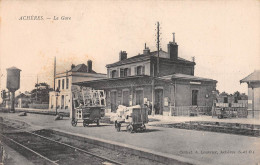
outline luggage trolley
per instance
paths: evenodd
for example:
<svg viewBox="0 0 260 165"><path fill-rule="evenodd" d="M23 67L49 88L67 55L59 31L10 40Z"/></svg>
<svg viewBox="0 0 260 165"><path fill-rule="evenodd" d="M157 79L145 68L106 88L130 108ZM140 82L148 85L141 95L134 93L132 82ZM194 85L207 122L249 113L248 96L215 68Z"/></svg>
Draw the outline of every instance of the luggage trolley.
<svg viewBox="0 0 260 165"><path fill-rule="evenodd" d="M121 129L121 127L126 127L126 130L131 133L136 132L139 130L141 131L145 131L146 129L146 128L145 124L148 123L148 108L129 108L129 109L122 113L125 113L120 115L119 115L115 121L115 128L119 133Z"/></svg>
<svg viewBox="0 0 260 165"><path fill-rule="evenodd" d="M71 122L72 126L76 127L78 123L83 123L84 128L90 124L95 123L99 126L99 122L101 118L105 116L105 94L103 90L95 90L91 88L80 87L78 86L73 86L72 92L73 106L72 118Z"/></svg>

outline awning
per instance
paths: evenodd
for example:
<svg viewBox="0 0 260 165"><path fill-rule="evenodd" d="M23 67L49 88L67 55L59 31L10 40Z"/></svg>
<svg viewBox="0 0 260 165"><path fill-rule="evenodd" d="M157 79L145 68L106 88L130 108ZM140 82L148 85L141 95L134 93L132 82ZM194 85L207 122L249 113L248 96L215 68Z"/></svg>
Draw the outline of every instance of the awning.
<svg viewBox="0 0 260 165"><path fill-rule="evenodd" d="M215 83L218 81L211 79L205 78L193 76L192 75L182 74L177 73L175 74L165 76L159 77L160 79L169 80L183 80L198 81L216 82Z"/></svg>

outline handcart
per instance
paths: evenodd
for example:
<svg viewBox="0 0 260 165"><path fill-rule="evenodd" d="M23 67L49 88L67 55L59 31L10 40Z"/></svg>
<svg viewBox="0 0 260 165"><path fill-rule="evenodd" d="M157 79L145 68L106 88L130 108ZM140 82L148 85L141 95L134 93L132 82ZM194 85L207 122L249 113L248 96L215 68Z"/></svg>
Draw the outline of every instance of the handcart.
<svg viewBox="0 0 260 165"><path fill-rule="evenodd" d="M84 128L90 124L95 123L99 126L99 122L101 118L105 116L105 102L106 104L105 98L105 94L103 90L95 90L91 88L80 87L78 86L73 86L72 93L73 103L72 116L72 120L71 122L72 126L77 126L78 123L83 123Z"/></svg>
<svg viewBox="0 0 260 165"><path fill-rule="evenodd" d="M103 118L105 114L104 112L105 112L103 107L99 107L95 106L91 107L83 107L85 106L76 108L76 114L74 118L72 118L71 125L75 127L79 123L83 123L84 128L85 127L89 125L89 124L96 123L96 124L98 127L100 123L99 122L102 116Z"/></svg>
<svg viewBox="0 0 260 165"><path fill-rule="evenodd" d="M119 133L121 129L121 127L126 127L126 130L131 133L136 132L139 130L141 131L145 131L146 129L146 128L145 124L148 123L148 108L135 108L127 107L126 110L122 111L121 110L121 115L120 113L115 121L115 128Z"/></svg>

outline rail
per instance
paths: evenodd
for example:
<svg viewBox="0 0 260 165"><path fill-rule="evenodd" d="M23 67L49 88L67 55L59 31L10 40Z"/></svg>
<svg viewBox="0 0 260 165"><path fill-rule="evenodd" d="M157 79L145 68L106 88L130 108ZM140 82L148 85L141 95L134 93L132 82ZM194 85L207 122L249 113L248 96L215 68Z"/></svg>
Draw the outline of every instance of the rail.
<svg viewBox="0 0 260 165"><path fill-rule="evenodd" d="M43 135L38 135L38 134L23 130L23 132L25 132L31 135L33 135L49 141L55 143L71 148L75 150L76 151L82 152L82 153L90 155L95 157L106 161L115 164L122 165L122 163L112 160L103 156L100 156L96 154L92 153L77 147L75 147L71 145L58 141L51 139L47 137L41 136ZM0 136L4 137L6 139L11 141L17 145L18 145L23 148L33 153L47 161L53 164L58 165L58 163L54 161L51 160L45 156L44 156L38 152L18 142L13 139L6 136L2 133L0 133ZM0 122L0 124L16 129L18 129L12 126L2 122Z"/></svg>

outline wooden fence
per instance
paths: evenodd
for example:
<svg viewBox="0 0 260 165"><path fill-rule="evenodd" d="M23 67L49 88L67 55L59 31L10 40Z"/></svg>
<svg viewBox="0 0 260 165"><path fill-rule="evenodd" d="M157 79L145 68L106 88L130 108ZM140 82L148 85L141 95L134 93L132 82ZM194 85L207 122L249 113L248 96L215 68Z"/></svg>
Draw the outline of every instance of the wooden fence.
<svg viewBox="0 0 260 165"><path fill-rule="evenodd" d="M172 116L190 116L207 115L211 115L211 113L212 107L208 106L179 106L175 107L173 106L171 107L172 111Z"/></svg>
<svg viewBox="0 0 260 165"><path fill-rule="evenodd" d="M226 117L231 118L247 118L248 114L248 112L247 107L213 107L212 113L213 111L213 116L217 116L217 111L220 111L220 109L223 109L223 112L222 112Z"/></svg>

